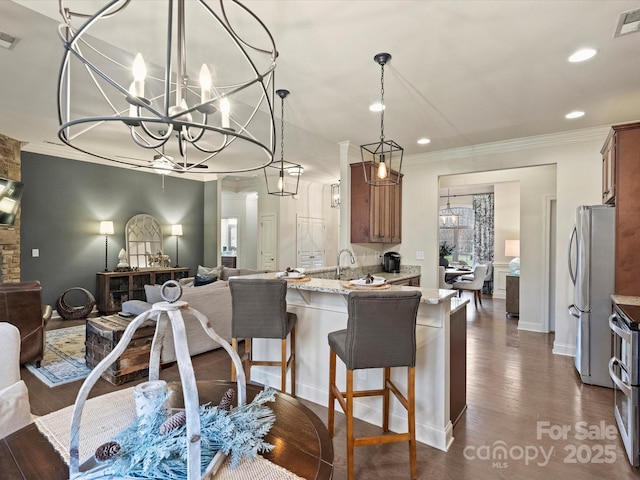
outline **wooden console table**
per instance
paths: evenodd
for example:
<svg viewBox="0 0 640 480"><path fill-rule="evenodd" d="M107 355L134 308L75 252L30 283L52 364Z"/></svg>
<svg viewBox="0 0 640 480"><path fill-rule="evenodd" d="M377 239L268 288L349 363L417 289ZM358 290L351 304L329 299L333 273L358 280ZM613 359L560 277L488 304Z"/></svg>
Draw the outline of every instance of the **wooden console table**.
<svg viewBox="0 0 640 480"><path fill-rule="evenodd" d="M96 305L100 315L111 314L121 311L121 306L123 302L130 300L145 300L145 296L144 285L162 284L169 280L176 280L189 276L189 268L185 267L179 267L177 268L168 268L146 269L137 271L121 272L98 272L96 275Z"/></svg>
<svg viewBox="0 0 640 480"><path fill-rule="evenodd" d="M276 446L271 452L261 454L264 458L306 479L327 480L332 479L333 465L333 446L327 430L322 421L309 409L296 399L286 394L278 393L275 402L266 404L275 412L276 420L265 440ZM3 479L12 480L67 480L69 476L68 466L47 439L33 423L0 440L0 463ZM226 390L236 383L208 381L198 383L201 402L221 398ZM249 384L246 387L247 401L251 401L262 390L261 386Z"/></svg>

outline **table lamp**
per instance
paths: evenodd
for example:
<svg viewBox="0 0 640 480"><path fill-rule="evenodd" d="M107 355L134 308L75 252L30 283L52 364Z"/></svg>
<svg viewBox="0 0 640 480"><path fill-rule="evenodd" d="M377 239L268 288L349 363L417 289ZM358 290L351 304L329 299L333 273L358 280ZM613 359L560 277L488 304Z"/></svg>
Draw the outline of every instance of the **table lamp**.
<svg viewBox="0 0 640 480"><path fill-rule="evenodd" d="M520 240L505 240L505 256L510 257L515 257L509 263L509 270L511 275L520 276Z"/></svg>
<svg viewBox="0 0 640 480"><path fill-rule="evenodd" d="M183 235L182 225L180 224L174 224L176 225L172 225L172 235L175 236L176 240L176 261L175 268L179 268L178 253L178 242L179 236Z"/></svg>

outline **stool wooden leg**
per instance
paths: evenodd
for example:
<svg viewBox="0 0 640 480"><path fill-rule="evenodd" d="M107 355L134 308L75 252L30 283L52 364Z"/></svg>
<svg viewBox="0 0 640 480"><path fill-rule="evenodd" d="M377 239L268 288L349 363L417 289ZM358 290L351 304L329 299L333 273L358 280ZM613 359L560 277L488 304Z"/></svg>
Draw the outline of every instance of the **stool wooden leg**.
<svg viewBox="0 0 640 480"><path fill-rule="evenodd" d="M281 392L286 394L286 390L287 376L286 377L287 370L287 345L286 338L281 340Z"/></svg>
<svg viewBox="0 0 640 480"><path fill-rule="evenodd" d="M296 397L296 371L295 367L296 363L295 346L295 333L296 327L294 326L291 331L290 336L290 347L291 369L291 396Z"/></svg>
<svg viewBox="0 0 640 480"><path fill-rule="evenodd" d="M330 437L334 437L334 422L335 400L335 396L333 392L333 386L335 385L336 371L336 353L330 349L330 360L329 383L329 388L328 411L328 430Z"/></svg>
<svg viewBox="0 0 640 480"><path fill-rule="evenodd" d="M251 338L245 338L245 353L246 359L244 362L245 375L246 379L246 383L250 383L250 375L252 359L252 353L251 349L252 347L251 342Z"/></svg>
<svg viewBox="0 0 640 480"><path fill-rule="evenodd" d="M347 411L345 412L347 417L347 480L354 480L354 444L353 405L353 370L346 369L346 381L347 385L346 398Z"/></svg>
<svg viewBox="0 0 640 480"><path fill-rule="evenodd" d="M389 432L389 417L390 395L390 391L388 385L390 378L391 369L387 367L388 368L384 368L383 391L383 419L382 428L384 432Z"/></svg>
<svg viewBox="0 0 640 480"><path fill-rule="evenodd" d="M408 422L408 430L410 434L409 449L411 479L416 480L417 478L416 443L415 418L415 367L410 367L408 370L408 378L407 382L408 392L408 410L407 414Z"/></svg>
<svg viewBox="0 0 640 480"><path fill-rule="evenodd" d="M478 290L477 292L478 300L481 306L482 306L482 301L481 297L482 293L482 290Z"/></svg>
<svg viewBox="0 0 640 480"><path fill-rule="evenodd" d="M231 362L231 381L234 382L236 381L236 371L235 367L234 362ZM237 354L238 352L238 343L237 338L232 338L232 348Z"/></svg>

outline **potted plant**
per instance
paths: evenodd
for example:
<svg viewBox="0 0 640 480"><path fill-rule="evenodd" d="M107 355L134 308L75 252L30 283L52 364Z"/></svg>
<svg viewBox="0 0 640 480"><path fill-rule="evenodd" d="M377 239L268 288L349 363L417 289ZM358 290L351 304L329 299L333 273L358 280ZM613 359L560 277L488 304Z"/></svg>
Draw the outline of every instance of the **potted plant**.
<svg viewBox="0 0 640 480"><path fill-rule="evenodd" d="M448 267L448 260L445 258L452 253L455 248L455 245L449 245L446 241L440 242L439 251L439 265L441 266Z"/></svg>

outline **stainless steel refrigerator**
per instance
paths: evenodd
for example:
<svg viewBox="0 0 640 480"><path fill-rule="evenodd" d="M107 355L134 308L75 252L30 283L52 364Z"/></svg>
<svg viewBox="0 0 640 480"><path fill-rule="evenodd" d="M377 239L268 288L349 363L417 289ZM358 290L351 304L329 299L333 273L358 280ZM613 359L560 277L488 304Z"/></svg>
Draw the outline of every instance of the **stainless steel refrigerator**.
<svg viewBox="0 0 640 480"><path fill-rule="evenodd" d="M612 382L608 370L608 362L611 356L611 338L608 319L612 312L611 296L614 290L615 208L609 205L579 206L576 211L576 222L570 238L568 255L569 271L574 287L574 303L569 306L569 313L578 320L576 345L575 366L584 383L612 388Z"/></svg>

